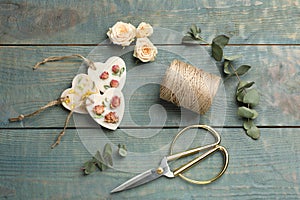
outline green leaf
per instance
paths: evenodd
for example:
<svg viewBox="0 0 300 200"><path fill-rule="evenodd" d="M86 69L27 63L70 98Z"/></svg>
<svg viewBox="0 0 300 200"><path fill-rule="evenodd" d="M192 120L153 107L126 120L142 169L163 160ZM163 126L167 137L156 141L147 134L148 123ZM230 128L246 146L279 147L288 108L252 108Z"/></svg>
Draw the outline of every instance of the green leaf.
<svg viewBox="0 0 300 200"><path fill-rule="evenodd" d="M247 88L249 88L256 82L251 81L253 82L240 81L238 85L237 92L239 92Z"/></svg>
<svg viewBox="0 0 300 200"><path fill-rule="evenodd" d="M120 70L119 75L120 78L121 76L125 70L125 68L123 66Z"/></svg>
<svg viewBox="0 0 300 200"><path fill-rule="evenodd" d="M109 87L111 86L107 85L102 86L106 89L111 88Z"/></svg>
<svg viewBox="0 0 300 200"><path fill-rule="evenodd" d="M199 33L201 33L201 29L199 28L194 24L192 24L190 28L191 33L193 33L195 35Z"/></svg>
<svg viewBox="0 0 300 200"><path fill-rule="evenodd" d="M212 43L212 54L213 58L217 61L221 61L223 56L223 51L222 47L215 43Z"/></svg>
<svg viewBox="0 0 300 200"><path fill-rule="evenodd" d="M96 165L95 167L94 161L93 163L90 159L90 161L87 161L84 165L84 174L87 175L88 175L96 170Z"/></svg>
<svg viewBox="0 0 300 200"><path fill-rule="evenodd" d="M244 96L243 99L243 103L250 104L251 106L255 106L259 103L260 99L260 96L257 90L255 89L250 89L252 90L247 90L247 92Z"/></svg>
<svg viewBox="0 0 300 200"><path fill-rule="evenodd" d="M238 116L250 119L255 119L258 115L257 111L256 111L253 109L248 108L244 106L242 106L238 108Z"/></svg>
<svg viewBox="0 0 300 200"><path fill-rule="evenodd" d="M255 126L253 122L253 120L245 120L243 124L243 126L245 130L249 130L252 126Z"/></svg>
<svg viewBox="0 0 300 200"><path fill-rule="evenodd" d="M99 169L99 170L104 171L107 167L105 163L104 159L99 151L97 151L94 157L96 165Z"/></svg>
<svg viewBox="0 0 300 200"><path fill-rule="evenodd" d="M251 128L246 131L247 135L251 137L251 138L256 140L257 139L260 137L260 130L254 125L252 126L251 127Z"/></svg>
<svg viewBox="0 0 300 200"><path fill-rule="evenodd" d="M127 149L125 145L123 144L121 145L120 143L118 146L118 149L119 147L118 152L121 157L126 157L127 155Z"/></svg>
<svg viewBox="0 0 300 200"><path fill-rule="evenodd" d="M98 164L100 161L100 163L104 163L104 160L100 152L98 150L94 156L95 161L96 160L95 162Z"/></svg>
<svg viewBox="0 0 300 200"><path fill-rule="evenodd" d="M104 147L103 154L103 158L105 162L106 163L110 165L111 166L113 166L112 153L112 148L110 144L108 143L106 143Z"/></svg>
<svg viewBox="0 0 300 200"><path fill-rule="evenodd" d="M235 55L231 56L224 56L224 60L228 61L232 61L237 59L243 57L243 55Z"/></svg>
<svg viewBox="0 0 300 200"><path fill-rule="evenodd" d="M236 93L236 97L237 101L242 102L243 102L243 100L245 93L242 91Z"/></svg>
<svg viewBox="0 0 300 200"><path fill-rule="evenodd" d="M127 150L126 150L123 148L119 148L118 152L121 157L126 157L127 155Z"/></svg>
<svg viewBox="0 0 300 200"><path fill-rule="evenodd" d="M242 75L246 73L251 67L252 66L247 65L240 65L242 66L238 67L239 68L234 71L239 75Z"/></svg>
<svg viewBox="0 0 300 200"><path fill-rule="evenodd" d="M223 47L224 49L225 45L227 45L229 41L229 37L228 37L224 35L221 35L217 36L217 37L213 39L212 44L212 55L216 61L221 61L223 56Z"/></svg>
<svg viewBox="0 0 300 200"><path fill-rule="evenodd" d="M249 88L256 82L254 82L240 81L237 87L236 96L237 100L240 102L247 103L245 102L244 101L244 96L248 93L244 91L244 89Z"/></svg>
<svg viewBox="0 0 300 200"><path fill-rule="evenodd" d="M213 39L212 44L216 44L222 48L223 48L227 45L229 41L229 37L225 35L219 35Z"/></svg>
<svg viewBox="0 0 300 200"><path fill-rule="evenodd" d="M185 44L201 44L202 41L194 38L193 36L189 36L187 35L182 38L182 43Z"/></svg>
<svg viewBox="0 0 300 200"><path fill-rule="evenodd" d="M226 60L224 62L224 70L223 68L224 73L228 75L232 75L233 73L230 69L230 65L229 67L230 63L230 61Z"/></svg>
<svg viewBox="0 0 300 200"><path fill-rule="evenodd" d="M239 89L243 87L247 84L249 83L246 81L239 81L238 85L237 90L241 90Z"/></svg>

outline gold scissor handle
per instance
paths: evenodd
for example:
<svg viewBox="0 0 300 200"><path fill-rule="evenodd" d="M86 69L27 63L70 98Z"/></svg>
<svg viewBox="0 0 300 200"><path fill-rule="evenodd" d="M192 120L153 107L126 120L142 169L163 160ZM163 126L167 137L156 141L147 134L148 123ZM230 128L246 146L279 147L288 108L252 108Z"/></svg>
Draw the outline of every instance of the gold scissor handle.
<svg viewBox="0 0 300 200"><path fill-rule="evenodd" d="M178 176L187 181L194 184L208 184L216 180L222 176L226 170L228 166L229 160L229 155L225 147L219 145L221 140L219 135L214 129L209 126L205 125L193 125L185 128L176 135L171 145L170 149L170 153L171 155L167 157L168 162L169 161L186 156L208 149L210 149L201 155L195 158L186 164L178 168L173 171L174 176ZM191 128L202 128L207 130L214 136L216 140L215 143L210 144L205 146L196 148L181 153L173 154L172 156L172 150L175 143L178 138L182 133ZM185 171L190 168L208 156L215 153L215 152L220 151L223 155L223 167L222 169L216 176L211 179L203 181L199 181L188 178L181 174Z"/></svg>

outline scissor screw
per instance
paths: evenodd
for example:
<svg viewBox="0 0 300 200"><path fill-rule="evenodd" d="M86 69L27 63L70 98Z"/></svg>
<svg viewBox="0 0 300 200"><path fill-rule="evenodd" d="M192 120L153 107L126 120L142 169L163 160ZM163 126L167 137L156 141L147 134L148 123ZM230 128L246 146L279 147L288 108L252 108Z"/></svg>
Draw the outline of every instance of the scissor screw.
<svg viewBox="0 0 300 200"><path fill-rule="evenodd" d="M158 167L156 171L157 173L158 174L162 174L164 170L162 169L164 168L159 167L159 169Z"/></svg>

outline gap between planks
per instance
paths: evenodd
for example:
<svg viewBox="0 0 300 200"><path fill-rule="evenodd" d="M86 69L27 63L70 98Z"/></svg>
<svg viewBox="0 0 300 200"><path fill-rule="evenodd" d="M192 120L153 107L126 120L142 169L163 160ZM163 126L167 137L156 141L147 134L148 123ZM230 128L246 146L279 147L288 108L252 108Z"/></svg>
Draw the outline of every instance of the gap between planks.
<svg viewBox="0 0 300 200"><path fill-rule="evenodd" d="M0 44L0 47L10 47L27 46L111 46L111 44L83 44L77 43L79 44ZM227 44L227 46L300 46L300 44L296 43L297 44L283 44L276 43L272 44ZM209 46L209 44L154 44L157 46L173 46L190 45L194 45Z"/></svg>
<svg viewBox="0 0 300 200"><path fill-rule="evenodd" d="M163 127L157 126L149 126L139 127L129 126L127 127L118 127L117 130L124 129L135 129L139 130L146 129L173 129L184 128L187 126L167 126ZM52 130L61 129L64 127L28 127L24 128L20 127L3 127L5 128L0 128L0 130L25 130L23 129L32 130ZM281 126L277 125L279 126L257 126L258 128L263 129L279 128L290 129L299 129L300 127L300 126L290 126L292 125L286 126ZM212 126L210 127L217 128L233 129L236 128L244 128L241 126ZM97 129L99 128L93 127L70 127L66 129L68 130L83 129Z"/></svg>

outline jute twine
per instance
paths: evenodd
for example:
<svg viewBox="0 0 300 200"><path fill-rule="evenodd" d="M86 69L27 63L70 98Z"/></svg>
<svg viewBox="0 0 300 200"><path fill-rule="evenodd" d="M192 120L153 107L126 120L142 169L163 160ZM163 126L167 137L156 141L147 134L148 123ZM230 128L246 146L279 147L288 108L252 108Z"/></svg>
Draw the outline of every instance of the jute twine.
<svg viewBox="0 0 300 200"><path fill-rule="evenodd" d="M200 114L205 114L209 109L212 104L213 100L218 88L220 81L220 77L216 75L206 72L201 69L195 67L179 60L173 60L166 72L161 85L160 90L160 98L170 102L178 106L181 106L185 108Z"/></svg>

